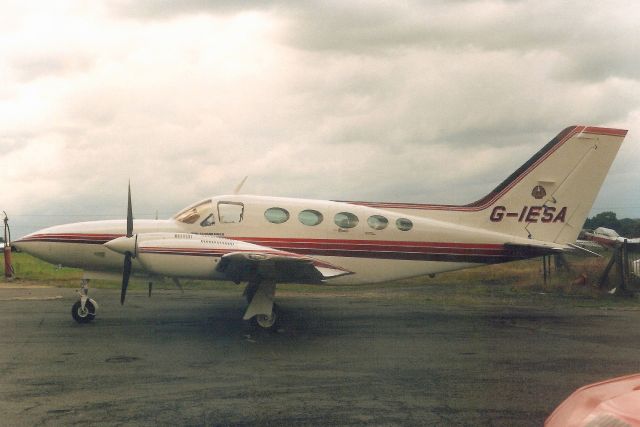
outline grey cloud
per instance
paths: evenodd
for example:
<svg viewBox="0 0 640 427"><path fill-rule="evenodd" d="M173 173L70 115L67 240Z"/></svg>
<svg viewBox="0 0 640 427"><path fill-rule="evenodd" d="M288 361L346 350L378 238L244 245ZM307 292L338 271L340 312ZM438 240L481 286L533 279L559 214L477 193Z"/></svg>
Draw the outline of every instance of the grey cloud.
<svg viewBox="0 0 640 427"><path fill-rule="evenodd" d="M375 2L357 1L252 1L248 2L192 0L177 2L169 0L114 0L107 3L117 15L141 19L168 19L178 16L202 13L217 15L234 14L250 10L269 11L288 24L288 29L282 36L283 42L298 49L347 55L393 56L403 49L464 51L470 49L526 52L552 50L568 58L565 67L557 70L556 78L567 79L601 80L610 76L640 78L640 28L634 18L639 10L629 10L628 2L620 1L604 4L593 4L586 8L582 2L571 1L559 3L553 0L535 2L495 0L489 1L453 1L438 0L425 2L415 1L400 2L390 1Z"/></svg>
<svg viewBox="0 0 640 427"><path fill-rule="evenodd" d="M314 2L286 10L281 7L277 11L291 18L291 30L287 35L287 42L301 49L334 51L349 54L395 55L399 49L409 48L427 50L466 50L471 49L525 52L551 50L569 58L567 67L557 75L588 80L601 79L611 76L639 78L640 74L640 45L636 42L640 37L640 28L634 18L638 11L630 10L625 17L625 10L630 8L628 2L584 7L584 3L551 1L535 2L475 1L461 2L425 2L361 4L357 1L328 6L324 3Z"/></svg>
<svg viewBox="0 0 640 427"><path fill-rule="evenodd" d="M116 15L131 18L145 20L154 20L169 19L182 15L203 13L218 14L222 15L238 13L243 11L257 9L262 10L274 2L257 0L249 1L219 0L184 0L180 1L168 0L109 0L107 4L110 10Z"/></svg>
<svg viewBox="0 0 640 427"><path fill-rule="evenodd" d="M73 73L84 72L88 71L93 65L93 59L84 55L75 53L55 54L47 53L37 54L21 55L12 61L12 71L19 81L24 82L46 77L66 77Z"/></svg>
<svg viewBox="0 0 640 427"><path fill-rule="evenodd" d="M231 191L245 174L250 176L245 188L247 193L331 199L357 199L453 203L465 203L481 197L567 125L580 124L632 127L640 116L640 84L633 78L635 59L625 56L636 33L624 19L618 27L603 28L593 21L603 12L574 7L541 2L432 2L428 3L310 2L187 2L108 2L112 15L95 31L123 40L112 45L96 37L106 47L84 76L74 75L76 68L40 59L10 52L9 58L27 58L10 64L23 73L24 84L11 85L11 92L24 95L23 108L5 121L2 143L16 152L18 142L35 138L44 145L52 142L64 147L48 162L19 169L11 187L20 189L13 199L28 209L59 215L66 213L119 216L124 211L127 178L132 178L135 215L142 217L159 210L162 218L201 198ZM246 54L234 58L235 48L219 53L216 43L207 44L209 20L197 20L197 31L190 33L190 20L162 22L176 16L199 14L232 14L246 10L264 10L267 30L259 32L259 41L250 33L238 46ZM51 102L29 104L35 91ZM37 80L48 75L66 75L67 81ZM122 14L139 21L123 23Z"/></svg>
<svg viewBox="0 0 640 427"><path fill-rule="evenodd" d="M29 139L29 135L17 135L13 136L3 135L0 138L0 150L1 156L5 156L22 148L25 140Z"/></svg>

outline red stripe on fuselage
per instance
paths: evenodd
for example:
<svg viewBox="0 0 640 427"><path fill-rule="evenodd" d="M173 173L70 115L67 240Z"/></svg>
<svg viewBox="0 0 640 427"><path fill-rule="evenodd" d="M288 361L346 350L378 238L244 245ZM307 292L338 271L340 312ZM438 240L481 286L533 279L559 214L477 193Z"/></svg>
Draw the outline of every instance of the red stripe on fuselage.
<svg viewBox="0 0 640 427"><path fill-rule="evenodd" d="M18 240L17 242L37 242L70 243L99 244L103 244L116 238L124 236L124 234L91 234L69 233L62 234L44 234L30 235Z"/></svg>
<svg viewBox="0 0 640 427"><path fill-rule="evenodd" d="M487 262L499 260L522 259L524 257L512 253L501 244L481 244L446 242L384 241L366 240L274 238L258 237L225 237L231 240L241 241L269 247L277 251L284 251L296 254L310 256L327 256L384 259L433 260L478 260L470 262ZM85 244L102 244L122 235L100 234L43 234L31 236L21 241ZM209 256L242 251L233 249L185 248L180 250L180 254L184 255L188 253L194 255ZM167 248L167 253L177 253L174 248ZM159 252L162 248L156 248Z"/></svg>

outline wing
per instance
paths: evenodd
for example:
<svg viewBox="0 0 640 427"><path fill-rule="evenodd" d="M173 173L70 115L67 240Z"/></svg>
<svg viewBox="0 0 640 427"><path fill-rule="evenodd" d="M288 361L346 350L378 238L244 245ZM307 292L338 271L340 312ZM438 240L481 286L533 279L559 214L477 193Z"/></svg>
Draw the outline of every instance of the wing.
<svg viewBox="0 0 640 427"><path fill-rule="evenodd" d="M258 279L273 281L279 283L300 283L319 284L329 279L351 274L351 272L327 263L321 262L312 258L288 252L264 248L268 250L254 250L228 253L222 256L216 270L224 274L231 280L237 283Z"/></svg>

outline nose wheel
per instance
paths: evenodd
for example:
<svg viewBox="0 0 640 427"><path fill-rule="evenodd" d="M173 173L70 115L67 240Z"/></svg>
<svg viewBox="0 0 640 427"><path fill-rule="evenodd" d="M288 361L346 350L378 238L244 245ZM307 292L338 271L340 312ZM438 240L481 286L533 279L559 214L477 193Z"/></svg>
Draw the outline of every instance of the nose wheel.
<svg viewBox="0 0 640 427"><path fill-rule="evenodd" d="M88 323L92 321L95 317L96 313L96 306L92 300L87 299L83 308L81 300L75 302L72 307L71 312L73 318L76 322L81 323Z"/></svg>
<svg viewBox="0 0 640 427"><path fill-rule="evenodd" d="M91 322L95 318L98 305L95 300L88 298L88 279L82 279L81 283L81 287L78 291L79 295L79 300L74 303L71 310L72 317L77 322L82 324Z"/></svg>

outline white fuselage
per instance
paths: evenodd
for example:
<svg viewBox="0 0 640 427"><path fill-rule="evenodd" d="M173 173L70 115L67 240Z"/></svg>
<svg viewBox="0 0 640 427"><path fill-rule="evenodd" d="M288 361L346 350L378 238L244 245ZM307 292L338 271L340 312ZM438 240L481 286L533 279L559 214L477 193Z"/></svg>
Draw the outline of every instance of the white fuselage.
<svg viewBox="0 0 640 427"><path fill-rule="evenodd" d="M333 279L332 283L356 284L393 280L524 258L521 254L510 253L504 243L527 243L527 240L499 233L431 219L421 214L420 216L344 202L238 195L216 197L202 201L184 210L170 220L134 220L134 232L141 235L154 232L198 235L180 244L186 248L192 242L197 246L219 237L303 255L354 273ZM126 226L125 220L74 223L52 227L28 235L15 243L20 249L48 262L93 271L121 271L123 256L105 247L104 243L124 235ZM181 256L165 256L167 271L173 271L175 276L202 279L220 279L213 271L220 255L202 256L185 263ZM134 269L141 269L139 264L134 260Z"/></svg>
<svg viewBox="0 0 640 427"><path fill-rule="evenodd" d="M132 214L127 214L128 221L101 221L71 224L48 228L26 236L14 243L18 248L52 263L92 270L119 271L133 259L135 269L152 273L164 272L172 277L218 278L210 267L223 257L227 260L238 255L226 243L213 237L230 239L240 245L255 245L259 247L236 248L248 255L255 250L269 256L284 258L295 263L298 256L308 257L323 279L343 283L366 283L392 280L532 257L566 250L574 243L626 134L627 130L585 126L570 126L563 130L487 195L472 203L459 206L392 203L341 202L241 195L220 196L204 200L187 208L168 221L132 221ZM141 259L136 260L136 241L149 239L148 233L165 233L155 237L158 243L147 243ZM297 268L285 263L278 273L289 273ZM284 274L290 280L300 276ZM127 239L112 242L127 234ZM127 232L127 222L134 227Z"/></svg>

